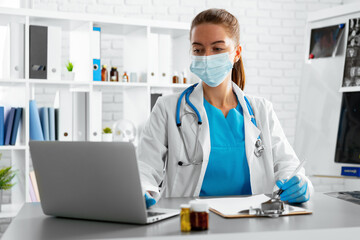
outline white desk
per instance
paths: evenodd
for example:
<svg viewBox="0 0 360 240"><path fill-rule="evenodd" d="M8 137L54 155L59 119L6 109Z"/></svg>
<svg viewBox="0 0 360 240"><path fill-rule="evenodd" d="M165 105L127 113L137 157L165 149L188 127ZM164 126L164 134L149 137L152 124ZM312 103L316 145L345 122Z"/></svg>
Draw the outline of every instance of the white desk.
<svg viewBox="0 0 360 240"><path fill-rule="evenodd" d="M358 205L318 193L313 198L311 202L304 205L305 207L315 210L312 215L291 216L287 217L272 218L225 219L215 214L210 213L209 230L201 232L181 233L180 229L179 216L153 224L147 225L135 225L115 223L68 219L51 217L43 215L40 204L30 203L25 204L17 216L10 225L3 237L3 240L34 239L38 240L59 239L113 239L126 238L139 239L143 238L152 239L156 238L165 239L242 239L310 239L337 239L347 237L354 239L358 239L360 235L360 205ZM178 208L181 203L189 202L190 198L173 198L171 199L164 199L158 203L161 207Z"/></svg>

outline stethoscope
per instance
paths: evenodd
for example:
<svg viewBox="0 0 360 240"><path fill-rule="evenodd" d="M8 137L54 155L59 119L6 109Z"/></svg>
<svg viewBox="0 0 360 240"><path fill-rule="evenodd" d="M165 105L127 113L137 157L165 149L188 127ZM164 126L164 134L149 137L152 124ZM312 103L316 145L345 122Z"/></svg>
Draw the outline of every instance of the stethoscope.
<svg viewBox="0 0 360 240"><path fill-rule="evenodd" d="M182 126L181 122L183 117L187 115L192 115L197 117L198 121L198 125L196 133L196 139L194 151L191 158L186 146L184 147L186 156L188 160L188 164L182 161L177 162L179 166L184 166L197 165L201 164L204 160L194 161L192 160L195 159L195 155L197 151L198 145L199 132L202 124L202 120L199 112L195 106L190 102L189 97L198 83L196 83L183 91L179 97L177 102L176 115L176 123L180 133L181 138L185 145L184 135L182 130ZM255 156L259 158L262 154L264 150L264 146L259 135L255 144L255 148L254 152ZM181 102L185 95L185 100L187 104L191 107L194 112L185 112L180 118L180 112ZM246 103L251 119L252 123L257 127L257 125L254 114L248 99L244 96Z"/></svg>

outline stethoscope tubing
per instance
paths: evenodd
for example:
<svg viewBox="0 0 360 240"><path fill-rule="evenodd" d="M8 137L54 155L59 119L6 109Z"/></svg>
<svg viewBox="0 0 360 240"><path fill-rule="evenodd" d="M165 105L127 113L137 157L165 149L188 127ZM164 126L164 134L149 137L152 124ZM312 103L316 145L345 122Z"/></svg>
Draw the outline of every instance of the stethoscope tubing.
<svg viewBox="0 0 360 240"><path fill-rule="evenodd" d="M181 122L181 118L182 118L187 114L192 114L190 113L185 113L180 119L180 114L181 102L185 95L185 100L186 102L192 109L195 113L198 119L198 126L196 136L195 148L193 154L193 160L194 158L197 150L199 130L201 125L202 125L202 120L199 112L195 106L190 102L189 97L190 95L198 84L199 83L197 83L193 85L184 90L179 97L178 102L177 100L176 117L176 123L180 133L183 142L185 145L185 140L183 134ZM179 161L178 164L179 166L183 166L198 165L202 163L202 159L200 162L196 162L192 161L188 152L186 146L184 146L185 148L186 156L188 160L188 163L182 162L184 161ZM255 144L256 149L254 152L257 158L261 156L264 149L260 136L258 136L258 138ZM257 127L257 125L255 117L252 109L248 99L244 96L246 103L251 119L252 123Z"/></svg>

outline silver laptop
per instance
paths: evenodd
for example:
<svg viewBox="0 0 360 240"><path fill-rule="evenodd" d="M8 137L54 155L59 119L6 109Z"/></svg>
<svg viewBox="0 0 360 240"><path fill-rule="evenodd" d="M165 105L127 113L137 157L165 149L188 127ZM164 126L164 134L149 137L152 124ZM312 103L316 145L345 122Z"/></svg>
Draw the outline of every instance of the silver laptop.
<svg viewBox="0 0 360 240"><path fill-rule="evenodd" d="M37 181L43 214L62 217L109 221L142 224L151 223L180 214L178 209L161 209L151 208L147 210L141 185L134 144L122 142L52 142L30 141L30 150Z"/></svg>

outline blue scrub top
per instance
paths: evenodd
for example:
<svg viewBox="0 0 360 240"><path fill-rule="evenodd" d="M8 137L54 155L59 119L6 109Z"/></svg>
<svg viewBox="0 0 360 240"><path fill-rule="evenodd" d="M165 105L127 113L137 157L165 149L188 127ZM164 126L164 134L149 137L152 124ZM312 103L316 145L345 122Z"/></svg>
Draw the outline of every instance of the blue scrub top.
<svg viewBox="0 0 360 240"><path fill-rule="evenodd" d="M238 100L237 108L230 109L226 118L225 117L221 110L213 106L204 99L204 105L207 115L209 124L211 144L211 150L208 163L200 193L200 196L214 196L237 195L251 195L250 174L245 149L245 136L243 110Z"/></svg>

